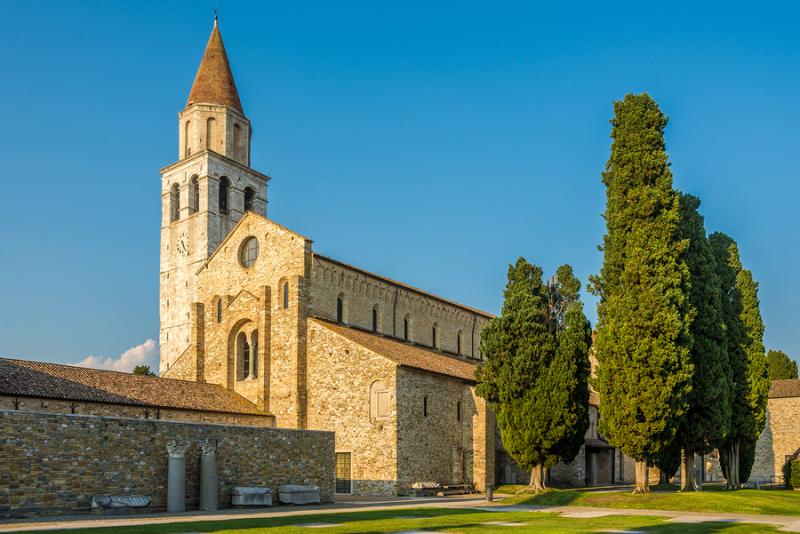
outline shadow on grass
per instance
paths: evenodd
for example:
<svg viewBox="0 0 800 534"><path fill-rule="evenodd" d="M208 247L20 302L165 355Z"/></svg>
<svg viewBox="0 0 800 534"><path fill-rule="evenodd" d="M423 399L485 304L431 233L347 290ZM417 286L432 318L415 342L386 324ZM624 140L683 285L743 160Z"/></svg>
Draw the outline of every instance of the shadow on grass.
<svg viewBox="0 0 800 534"><path fill-rule="evenodd" d="M258 532L317 532L329 534L355 533L362 534L375 534L408 530L443 531L457 533L471 533L492 534L498 532L607 532L611 531L669 533L692 533L731 531L736 532L777 532L767 525L749 525L719 522L708 522L692 524L664 522L664 518L645 516L606 516L595 518L568 518L552 513L524 511L512 512L497 512L472 509L446 508L417 508L351 512L323 513L310 515L206 521L195 521L183 523L162 523L136 526L74 530L70 532L97 534L112 532L116 534L138 534L204 532L234 532L254 534ZM517 527L488 524L492 522L525 523ZM305 525L314 524L326 524L324 528L311 529Z"/></svg>

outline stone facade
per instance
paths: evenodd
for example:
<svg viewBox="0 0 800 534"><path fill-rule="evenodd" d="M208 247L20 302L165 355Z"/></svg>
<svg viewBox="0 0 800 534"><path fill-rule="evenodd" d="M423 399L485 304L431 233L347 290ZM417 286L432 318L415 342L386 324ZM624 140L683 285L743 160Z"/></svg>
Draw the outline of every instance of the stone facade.
<svg viewBox="0 0 800 534"><path fill-rule="evenodd" d="M769 398L767 413L767 420L765 428L756 445L756 456L751 475L751 481L758 481L762 483L784 483L783 467L788 457L796 453L800 448L800 396Z"/></svg>
<svg viewBox="0 0 800 534"><path fill-rule="evenodd" d="M491 318L489 314L460 305L411 287L320 255L313 255L310 314L333 321L337 321L337 297L343 302L343 323L371 330L373 326L373 309L377 318L376 332L398 338L406 339L404 321L408 323L408 341L475 360L480 360L480 333ZM432 339L436 328L436 340Z"/></svg>
<svg viewBox="0 0 800 534"><path fill-rule="evenodd" d="M102 494L140 494L152 496L152 509L165 509L166 503L167 460L166 445L171 440L184 440L190 443L187 459L186 485L187 509L197 509L199 501L199 442L203 439L216 440L219 478L219 503L228 507L233 486L270 486L274 494L281 484L310 482L319 486L322 500L332 501L334 488L334 438L332 433L265 428L245 427L109 417L38 413L0 409L0 458L0 516L88 511L92 496Z"/></svg>

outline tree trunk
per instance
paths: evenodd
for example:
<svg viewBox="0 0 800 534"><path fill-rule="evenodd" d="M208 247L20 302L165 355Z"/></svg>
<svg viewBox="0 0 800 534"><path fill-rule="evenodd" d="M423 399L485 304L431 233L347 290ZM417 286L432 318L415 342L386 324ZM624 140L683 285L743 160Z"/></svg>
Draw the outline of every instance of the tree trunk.
<svg viewBox="0 0 800 534"><path fill-rule="evenodd" d="M695 460L696 455L694 451L686 451L684 448L681 452L681 486L680 491L702 491L702 486L696 477Z"/></svg>
<svg viewBox="0 0 800 534"><path fill-rule="evenodd" d="M670 474L662 470L659 470L660 479L659 484L660 485L669 485L670 483Z"/></svg>
<svg viewBox="0 0 800 534"><path fill-rule="evenodd" d="M546 469L542 464L537 464L531 470L531 475L530 482L525 491L535 493L546 490Z"/></svg>
<svg viewBox="0 0 800 534"><path fill-rule="evenodd" d="M725 446L726 450L727 463L726 482L726 489L733 490L738 490L741 486L739 479L739 456L740 444L738 440L729 443Z"/></svg>
<svg viewBox="0 0 800 534"><path fill-rule="evenodd" d="M634 494L646 494L650 493L649 482L648 465L646 460L637 460L635 463L635 481Z"/></svg>

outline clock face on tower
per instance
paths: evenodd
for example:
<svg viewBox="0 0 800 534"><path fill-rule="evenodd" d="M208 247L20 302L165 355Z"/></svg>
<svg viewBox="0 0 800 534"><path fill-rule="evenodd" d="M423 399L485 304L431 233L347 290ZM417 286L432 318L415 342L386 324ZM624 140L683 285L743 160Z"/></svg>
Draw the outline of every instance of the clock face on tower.
<svg viewBox="0 0 800 534"><path fill-rule="evenodd" d="M189 240L187 232L183 231L180 235L178 240L177 247L178 253L182 256L187 256L189 252L188 245L189 247Z"/></svg>

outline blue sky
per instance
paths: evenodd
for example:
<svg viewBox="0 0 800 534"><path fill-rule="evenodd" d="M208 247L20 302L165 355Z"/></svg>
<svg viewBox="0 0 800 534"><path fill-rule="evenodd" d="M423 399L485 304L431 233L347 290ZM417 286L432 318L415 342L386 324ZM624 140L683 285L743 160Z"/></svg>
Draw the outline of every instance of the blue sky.
<svg viewBox="0 0 800 534"><path fill-rule="evenodd" d="M507 263L522 255L551 273L561 263L571 263L583 281L599 269L605 193L599 178L608 156L612 102L628 92L649 92L671 118L667 141L677 188L702 197L708 231L725 230L739 242L744 261L759 281L767 345L800 357L800 341L795 334L800 287L795 274L800 261L798 148L800 116L799 4L663 3L600 5L596 3L305 2L1 2L4 29L0 34L0 100L3 105L0 176L4 197L1 219L0 355L67 362L153 352L158 331L159 169L177 159L177 113L182 109L210 31L215 5L245 111L254 125L252 164L271 176L269 216L315 240L315 250L491 312L499 311ZM596 302L587 295L587 310L594 319Z"/></svg>

